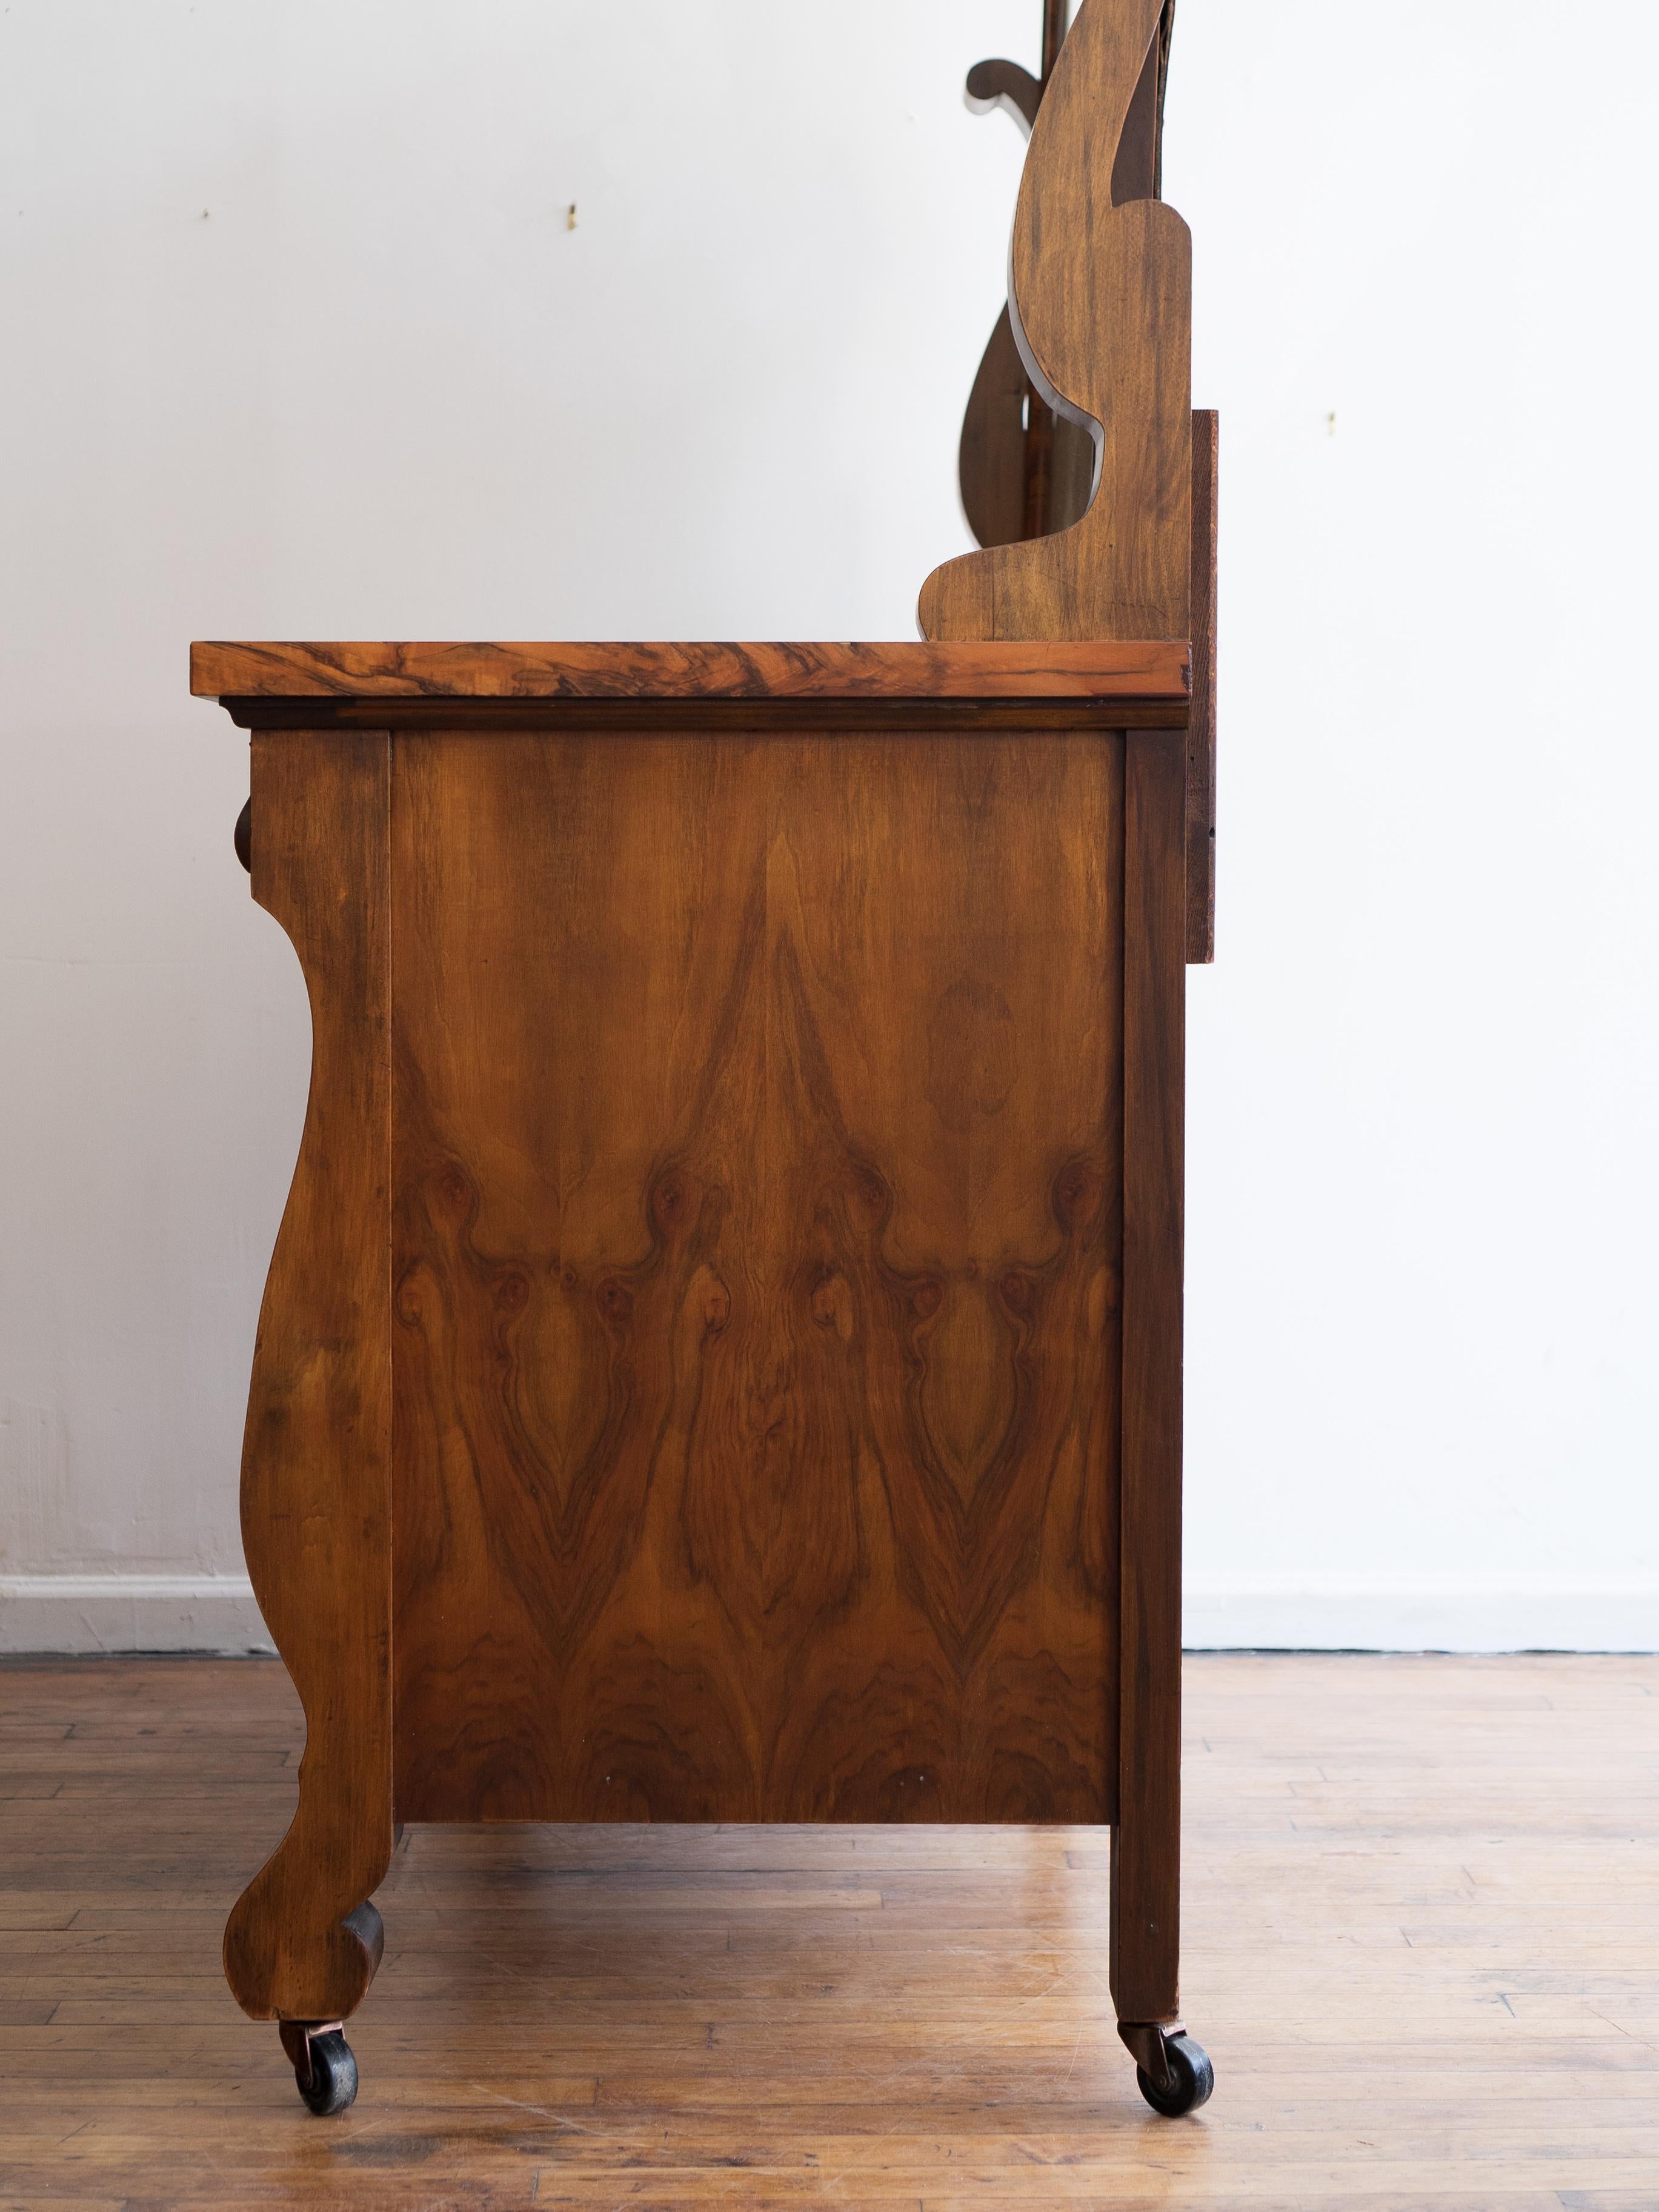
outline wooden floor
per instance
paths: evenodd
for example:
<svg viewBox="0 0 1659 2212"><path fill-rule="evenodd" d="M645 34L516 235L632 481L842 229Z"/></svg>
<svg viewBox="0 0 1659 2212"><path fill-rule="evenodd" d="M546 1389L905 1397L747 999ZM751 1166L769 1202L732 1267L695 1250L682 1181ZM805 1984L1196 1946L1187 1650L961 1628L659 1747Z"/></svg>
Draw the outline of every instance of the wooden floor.
<svg viewBox="0 0 1659 2212"><path fill-rule="evenodd" d="M0 2212L297 2205L395 2208L774 2206L1246 2208L1261 2212L1659 2212L1659 1660L1217 1657L1188 1662L1187 2021L1215 2058L1218 2087L1201 2116L1165 2123L1141 2106L1106 1995L1106 1838L1080 1830L411 1829L384 1888L386 1966L351 2031L364 2088L343 2120L317 2121L299 2103L272 2029L246 2023L222 1986L217 1954L224 1911L287 1820L301 1739L296 1705L274 1663L190 1661L13 1663L0 1674Z"/></svg>

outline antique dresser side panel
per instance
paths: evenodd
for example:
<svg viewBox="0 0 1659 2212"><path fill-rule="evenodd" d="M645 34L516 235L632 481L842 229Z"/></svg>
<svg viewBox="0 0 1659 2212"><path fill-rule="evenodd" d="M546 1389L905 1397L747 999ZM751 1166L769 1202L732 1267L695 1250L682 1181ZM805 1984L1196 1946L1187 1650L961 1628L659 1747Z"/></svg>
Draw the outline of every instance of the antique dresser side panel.
<svg viewBox="0 0 1659 2212"><path fill-rule="evenodd" d="M1115 1817L1121 1158L1123 740L1113 732L815 733L675 732L664 732L399 733L393 740L394 1364L394 1686L398 1812L408 1819L1105 1820Z"/></svg>

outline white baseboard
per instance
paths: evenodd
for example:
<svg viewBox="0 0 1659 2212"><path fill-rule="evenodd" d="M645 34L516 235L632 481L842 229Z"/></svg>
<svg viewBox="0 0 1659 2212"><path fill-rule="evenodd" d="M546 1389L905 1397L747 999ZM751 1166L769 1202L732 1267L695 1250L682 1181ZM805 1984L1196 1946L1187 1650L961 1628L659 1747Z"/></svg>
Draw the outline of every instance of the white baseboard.
<svg viewBox="0 0 1659 2212"><path fill-rule="evenodd" d="M1193 1650L1272 1649L1486 1652L1541 1650L1628 1652L1659 1650L1659 1575L1425 1577L1407 1579L1334 1574L1300 1577L1193 1572L1186 1578L1183 1641ZM245 1577L0 1575L0 1653L269 1652L274 1648Z"/></svg>
<svg viewBox="0 0 1659 2212"><path fill-rule="evenodd" d="M61 1575L45 1574L0 1576L0 1654L90 1654L123 1652L269 1653L275 1649L245 1576Z"/></svg>
<svg viewBox="0 0 1659 2212"><path fill-rule="evenodd" d="M1631 1653L1659 1651L1659 1574L1580 1575L1534 1573L1454 1574L1397 1577L1336 1573L1300 1577L1193 1572L1185 1577L1182 1642L1190 1650L1340 1650L1489 1653L1539 1650Z"/></svg>

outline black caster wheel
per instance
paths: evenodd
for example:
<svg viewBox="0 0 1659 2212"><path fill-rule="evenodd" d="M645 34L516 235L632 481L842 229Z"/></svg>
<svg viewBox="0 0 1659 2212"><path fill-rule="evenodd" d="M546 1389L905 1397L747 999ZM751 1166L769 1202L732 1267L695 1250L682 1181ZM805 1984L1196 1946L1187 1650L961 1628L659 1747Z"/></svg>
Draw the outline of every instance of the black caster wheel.
<svg viewBox="0 0 1659 2212"><path fill-rule="evenodd" d="M354 2055L338 2026L311 2029L296 2023L283 2023L282 2035L283 2048L294 2066L299 2093L311 2112L321 2117L334 2117L346 2111L355 2100L359 2082Z"/></svg>
<svg viewBox="0 0 1659 2212"><path fill-rule="evenodd" d="M1161 2086L1143 2065L1137 2064L1137 2080L1142 2096L1154 2111L1165 2117L1181 2117L1197 2110L1207 2101L1214 2087L1212 2063L1200 2045L1183 2033L1164 2038L1162 2044L1166 2064L1166 2081Z"/></svg>

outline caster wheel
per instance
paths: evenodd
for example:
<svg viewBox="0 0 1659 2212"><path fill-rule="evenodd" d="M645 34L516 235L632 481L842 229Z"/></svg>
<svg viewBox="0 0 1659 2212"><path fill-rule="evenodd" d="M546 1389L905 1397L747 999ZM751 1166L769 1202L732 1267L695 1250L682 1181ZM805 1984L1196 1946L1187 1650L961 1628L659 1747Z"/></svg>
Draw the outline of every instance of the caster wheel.
<svg viewBox="0 0 1659 2212"><path fill-rule="evenodd" d="M1168 2070L1167 2084L1161 2087L1144 2067L1137 2065L1137 2081L1143 2097L1152 2109L1164 2117L1181 2117L1199 2109L1209 2098L1213 2089L1215 2075L1210 2060L1201 2046L1183 2033L1164 2039L1164 2048Z"/></svg>
<svg viewBox="0 0 1659 2212"><path fill-rule="evenodd" d="M321 2117L335 2117L349 2108L357 2093L358 2079L356 2060L342 2032L335 2028L315 2033L300 2033L292 2048L288 2035L283 2039L294 2063L297 2085L302 2100L312 2112Z"/></svg>

